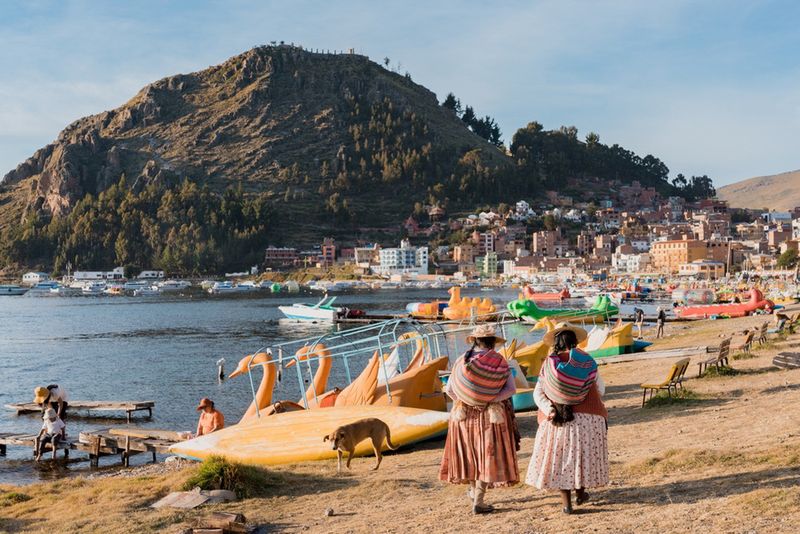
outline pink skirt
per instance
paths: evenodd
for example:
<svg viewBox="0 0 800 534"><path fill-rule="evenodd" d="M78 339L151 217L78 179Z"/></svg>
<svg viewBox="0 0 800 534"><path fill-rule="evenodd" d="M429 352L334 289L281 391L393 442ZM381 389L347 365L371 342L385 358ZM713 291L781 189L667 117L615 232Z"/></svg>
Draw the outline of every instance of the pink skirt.
<svg viewBox="0 0 800 534"><path fill-rule="evenodd" d="M515 436L516 423L510 402L504 402L504 421L500 424L492 424L489 420L489 411L466 406L466 419L462 421L450 420L439 476L440 480L456 484L480 481L487 483L489 488L513 485L519 483L519 472L517 460Z"/></svg>
<svg viewBox="0 0 800 534"><path fill-rule="evenodd" d="M541 423L537 431L534 448L525 482L539 489L556 490L567 490L605 486L609 480L607 435L606 422L602 416L579 413L574 413L576 419L559 427L548 421Z"/></svg>

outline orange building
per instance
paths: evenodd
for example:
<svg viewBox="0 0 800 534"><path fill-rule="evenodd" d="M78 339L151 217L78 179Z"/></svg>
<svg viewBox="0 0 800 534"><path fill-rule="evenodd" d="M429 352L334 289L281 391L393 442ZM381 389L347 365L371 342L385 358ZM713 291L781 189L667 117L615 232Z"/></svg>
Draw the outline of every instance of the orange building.
<svg viewBox="0 0 800 534"><path fill-rule="evenodd" d="M672 273L677 273L682 265L707 258L707 247L705 242L692 239L683 239L681 240L657 241L652 243L650 251L652 266L657 272Z"/></svg>

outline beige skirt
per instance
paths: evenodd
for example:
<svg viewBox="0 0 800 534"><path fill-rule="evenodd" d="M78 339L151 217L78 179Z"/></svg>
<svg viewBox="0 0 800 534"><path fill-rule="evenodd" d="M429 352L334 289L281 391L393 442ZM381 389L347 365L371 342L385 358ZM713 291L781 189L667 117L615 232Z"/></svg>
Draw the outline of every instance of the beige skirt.
<svg viewBox="0 0 800 534"><path fill-rule="evenodd" d="M525 482L539 489L557 490L567 490L597 487L607 485L609 480L607 435L606 420L601 416L580 413L576 413L574 420L559 427L548 421L541 423L537 431L534 448Z"/></svg>

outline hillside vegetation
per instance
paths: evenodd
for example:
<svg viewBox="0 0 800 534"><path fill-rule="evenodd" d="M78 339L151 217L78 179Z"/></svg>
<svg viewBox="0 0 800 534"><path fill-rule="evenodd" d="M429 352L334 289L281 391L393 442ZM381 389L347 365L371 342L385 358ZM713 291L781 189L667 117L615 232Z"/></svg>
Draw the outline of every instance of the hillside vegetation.
<svg viewBox="0 0 800 534"><path fill-rule="evenodd" d="M604 146L595 133L580 141L575 127L546 131L535 121L514 133L508 152L501 146L499 129L489 116L480 119L440 102L431 91L356 54L317 54L288 46L258 47L202 72L168 77L146 87L122 107L78 120L66 128L55 142L43 148L4 177L0 191L0 263L59 270L67 261L80 268L100 268L115 264L137 263L184 274L240 269L256 262L266 244L308 245L327 235L349 239L395 238L401 221L418 202L442 205L452 211L493 203L541 197L546 189L563 189L566 183L591 198L591 188L580 187L585 180L596 189L609 180L639 181L668 194L689 191L667 181L668 167L655 156L639 156L619 146Z"/></svg>

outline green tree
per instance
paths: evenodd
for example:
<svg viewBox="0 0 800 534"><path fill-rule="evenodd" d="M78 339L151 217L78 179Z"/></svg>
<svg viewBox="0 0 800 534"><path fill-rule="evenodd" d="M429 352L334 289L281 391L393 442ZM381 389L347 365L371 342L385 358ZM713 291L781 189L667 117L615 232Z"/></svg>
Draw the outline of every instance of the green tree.
<svg viewBox="0 0 800 534"><path fill-rule="evenodd" d="M792 269L796 267L798 263L798 251L794 249L789 249L782 253L779 257L777 261L777 266L782 269Z"/></svg>

